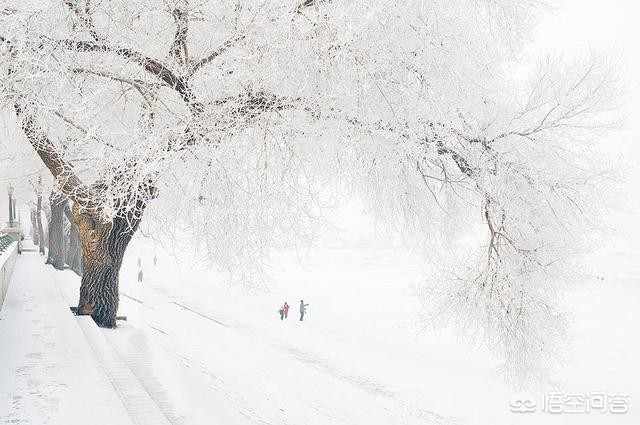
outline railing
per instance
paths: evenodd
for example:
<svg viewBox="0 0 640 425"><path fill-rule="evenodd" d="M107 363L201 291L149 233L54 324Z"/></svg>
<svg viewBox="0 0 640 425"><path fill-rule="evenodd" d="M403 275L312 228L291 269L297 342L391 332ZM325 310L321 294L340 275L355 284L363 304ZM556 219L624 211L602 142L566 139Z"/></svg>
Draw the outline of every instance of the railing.
<svg viewBox="0 0 640 425"><path fill-rule="evenodd" d="M13 242L13 239L8 234L4 233L0 233L0 254L4 252Z"/></svg>

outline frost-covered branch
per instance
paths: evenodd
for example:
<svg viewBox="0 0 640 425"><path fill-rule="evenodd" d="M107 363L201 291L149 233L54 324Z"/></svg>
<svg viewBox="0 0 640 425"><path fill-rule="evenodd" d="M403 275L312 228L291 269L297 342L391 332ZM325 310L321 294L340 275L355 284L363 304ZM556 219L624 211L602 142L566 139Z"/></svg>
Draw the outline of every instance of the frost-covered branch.
<svg viewBox="0 0 640 425"><path fill-rule="evenodd" d="M483 340L505 363L508 376L538 377L550 362L563 330L558 295L577 274L575 265L597 227L609 167L593 139L614 124L618 89L609 64L598 55L577 61L545 57L528 78L508 72L544 7L537 0L513 2L504 0L394 1L201 2L150 0L146 2L64 0L65 13L59 13L60 1L50 0L34 11L24 6L0 17L0 106L11 106L20 98L24 133L54 173L70 173L87 184L104 217L126 217L135 229L143 216L178 247L183 237L197 247L198 258L227 269L235 281L252 282L263 278L270 248L308 242L322 229L323 213L341 199L358 195L389 230L403 234L408 245L435 265L425 284L428 323L451 322Z"/></svg>
<svg viewBox="0 0 640 425"><path fill-rule="evenodd" d="M196 73L199 69L208 64L224 53L229 49L242 40L246 37L242 35L237 35L225 41L221 46L214 50L198 61L192 66L191 73L192 74Z"/></svg>
<svg viewBox="0 0 640 425"><path fill-rule="evenodd" d="M65 4L78 20L81 28L86 30L90 34L94 41L103 42L104 38L99 35L95 27L93 20L91 8L91 0L64 0Z"/></svg>
<svg viewBox="0 0 640 425"><path fill-rule="evenodd" d="M189 55L187 43L189 24L188 2L184 1L176 4L171 11L171 13L174 19L176 28L173 42L170 49L169 54L179 64L184 65L189 62Z"/></svg>
<svg viewBox="0 0 640 425"><path fill-rule="evenodd" d="M143 67L143 69L156 77L178 93L188 106L197 112L201 109L201 105L197 102L196 97L192 91L187 80L173 71L159 60L146 56L141 53L131 49L123 47L116 47L106 44L89 41L63 40L52 40L53 43L78 52L92 52L113 53L125 59L131 60Z"/></svg>
<svg viewBox="0 0 640 425"><path fill-rule="evenodd" d="M16 113L21 120L21 125L24 133L27 139L59 185L62 192L76 202L85 204L92 199L90 191L82 182L74 172L72 165L65 160L59 151L43 131L39 127L33 114L24 100L19 98L16 102L14 106Z"/></svg>

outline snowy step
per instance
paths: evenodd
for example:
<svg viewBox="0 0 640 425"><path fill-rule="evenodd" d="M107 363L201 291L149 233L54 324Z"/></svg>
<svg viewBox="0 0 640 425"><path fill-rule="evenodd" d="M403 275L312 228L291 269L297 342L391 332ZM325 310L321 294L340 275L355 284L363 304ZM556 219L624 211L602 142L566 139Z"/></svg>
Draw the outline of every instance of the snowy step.
<svg viewBox="0 0 640 425"><path fill-rule="evenodd" d="M89 344L92 348L100 364L119 396L134 423L139 424L169 424L170 422L132 371L124 360L105 337L104 332L115 332L98 328L91 318L87 316L75 316Z"/></svg>

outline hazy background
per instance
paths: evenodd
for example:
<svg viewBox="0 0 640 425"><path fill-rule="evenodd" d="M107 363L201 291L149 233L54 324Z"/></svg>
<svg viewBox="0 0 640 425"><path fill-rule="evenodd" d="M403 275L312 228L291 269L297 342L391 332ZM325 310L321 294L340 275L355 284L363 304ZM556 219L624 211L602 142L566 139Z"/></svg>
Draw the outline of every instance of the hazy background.
<svg viewBox="0 0 640 425"><path fill-rule="evenodd" d="M638 224L640 220L640 147L638 143L640 135L640 4L634 0L564 0L555 2L551 13L544 18L539 27L534 42L539 52L549 51L573 53L592 50L596 52L609 52L618 60L620 76L628 82L629 91L623 113L626 118L625 127L608 135L603 142L605 146L610 145L612 156L617 156L630 167L627 173L626 181L622 182L623 200L615 206L611 219L619 230L612 237L612 242L620 249L637 246L640 241L640 230Z"/></svg>

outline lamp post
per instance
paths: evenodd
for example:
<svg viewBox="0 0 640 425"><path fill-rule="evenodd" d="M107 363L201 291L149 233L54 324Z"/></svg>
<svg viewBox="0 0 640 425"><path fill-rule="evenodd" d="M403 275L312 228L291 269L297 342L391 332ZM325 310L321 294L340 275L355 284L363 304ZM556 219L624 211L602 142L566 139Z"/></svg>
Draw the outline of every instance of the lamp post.
<svg viewBox="0 0 640 425"><path fill-rule="evenodd" d="M9 185L8 189L9 201L9 227L13 227L14 222L13 224L14 219L13 214L14 216L13 202L12 195L13 197L14 190L13 186Z"/></svg>

